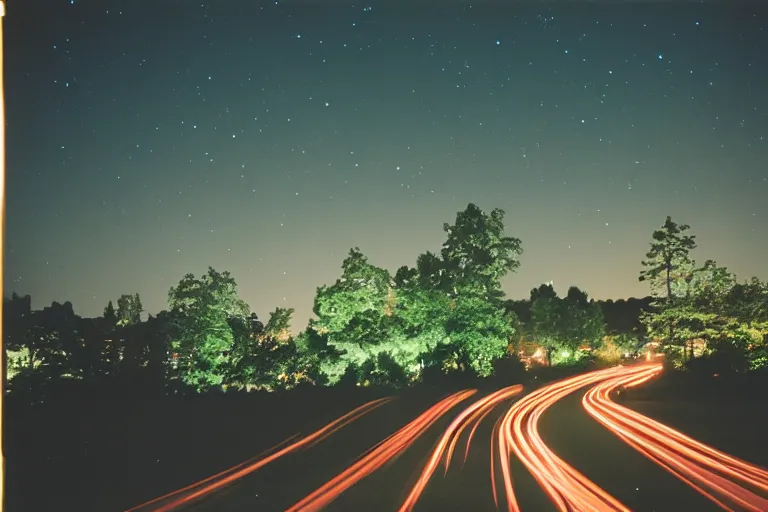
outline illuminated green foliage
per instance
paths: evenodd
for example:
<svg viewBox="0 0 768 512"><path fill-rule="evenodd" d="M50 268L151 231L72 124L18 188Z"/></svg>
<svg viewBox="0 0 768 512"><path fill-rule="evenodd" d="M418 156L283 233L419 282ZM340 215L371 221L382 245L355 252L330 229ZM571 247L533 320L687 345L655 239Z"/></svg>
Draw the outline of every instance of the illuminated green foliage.
<svg viewBox="0 0 768 512"><path fill-rule="evenodd" d="M439 256L430 252L419 255L415 268L401 267L393 277L385 270L371 265L359 249L352 249L342 265L342 275L333 285L318 288L314 311L318 318L311 323L311 329L326 340L329 348L321 364L331 383L353 374L363 381L380 382L384 375L399 375L393 380L414 379L421 371L426 361L431 363L438 352L456 361L456 366L484 376L491 374L494 360L506 354L509 336L514 332L512 315L507 315L501 305L501 278L519 266L520 241L504 235L503 211L497 209L487 214L471 203L465 211L458 212L455 224L443 226L448 236ZM397 364L403 375L394 371L380 366ZM374 380L368 377L368 373L379 375Z"/></svg>
<svg viewBox="0 0 768 512"><path fill-rule="evenodd" d="M501 289L501 279L520 265L518 257L522 254L521 240L504 235L504 210L494 209L488 215L474 204L469 204L465 210L458 212L454 225L444 224L443 228L448 236L441 250L443 275L454 294L472 294L497 303L504 295Z"/></svg>
<svg viewBox="0 0 768 512"><path fill-rule="evenodd" d="M571 287L565 299L559 298L551 285L543 285L531 291L531 329L534 341L547 350L547 358L551 365L575 363L582 355L579 350L584 345L593 348L598 348L605 333L605 323L602 311L598 304L589 301L587 294L576 287Z"/></svg>
<svg viewBox="0 0 768 512"><path fill-rule="evenodd" d="M192 274L185 275L176 287L170 289L168 297L169 306L175 320L175 335L171 345L177 359L179 376L183 382L200 390L223 384L229 361L229 353L233 348L234 337L230 319L245 320L249 313L249 306L238 297L236 283L228 272L218 272L209 266L208 273L198 279Z"/></svg>
<svg viewBox="0 0 768 512"><path fill-rule="evenodd" d="M501 288L501 279L519 267L519 257L522 253L521 240L504 235L504 210L496 209L487 214L472 203L465 210L457 213L454 225L444 224L447 239L441 250L442 264L438 264L435 257L421 263L430 268L442 279L433 278L428 281L438 283L436 290L449 291L451 301L445 329L450 341L450 351L460 367L466 365L481 377L492 374L494 361L506 355L510 337L514 334L515 316L504 310L502 300L504 295Z"/></svg>
<svg viewBox="0 0 768 512"><path fill-rule="evenodd" d="M311 326L318 334L325 335L330 346L337 350L348 363L360 365L381 350L379 345L386 342L392 323L391 318L391 279L388 271L371 265L359 249L353 248L342 264L342 275L333 285L318 287L314 309L317 319Z"/></svg>
<svg viewBox="0 0 768 512"><path fill-rule="evenodd" d="M641 263L644 268L640 273L639 281L648 282L654 296L664 296L669 300L674 297L673 284L677 281L686 279L692 269L692 262L690 258L690 251L696 248L695 236L686 234L690 226L673 222L668 215L662 228L653 232L652 237L651 247L645 258Z"/></svg>
<svg viewBox="0 0 768 512"><path fill-rule="evenodd" d="M762 368L765 350L768 295L765 285L755 278L744 284L738 283L735 275L709 259L699 268L687 254L694 246L693 237L682 234L689 226L677 226L668 218L663 230L654 233L654 243L643 264L648 268L641 273L641 280L650 280L654 291L666 287L666 296L656 302L652 310L645 313L641 318L650 336L662 340L671 358L679 358L679 367L684 367L687 361L694 363L694 358L702 356L709 361L707 369L716 368L718 372L727 371L741 372ZM695 362L695 367L700 367L703 363Z"/></svg>
<svg viewBox="0 0 768 512"><path fill-rule="evenodd" d="M450 340L450 346L457 361L467 365L479 376L486 377L492 374L494 361L506 355L510 337L514 334L513 319L512 313L507 313L502 309L481 297L469 295L457 297L453 303L446 327L446 332Z"/></svg>
<svg viewBox="0 0 768 512"><path fill-rule="evenodd" d="M116 317L118 326L134 325L141 322L141 314L144 310L138 293L131 295L125 294L120 297L117 302L118 307L114 317ZM111 306L111 300L107 307ZM105 315L110 312L105 311Z"/></svg>

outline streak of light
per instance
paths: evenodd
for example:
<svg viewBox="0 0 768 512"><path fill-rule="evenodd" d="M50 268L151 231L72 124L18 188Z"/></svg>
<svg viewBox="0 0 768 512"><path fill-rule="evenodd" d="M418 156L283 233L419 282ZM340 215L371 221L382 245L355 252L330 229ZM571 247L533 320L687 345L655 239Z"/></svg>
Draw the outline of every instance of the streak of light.
<svg viewBox="0 0 768 512"><path fill-rule="evenodd" d="M699 442L673 429L623 406L617 404L610 399L610 394L622 387L634 387L652 378L661 371L661 364L648 365L642 373L617 376L598 385L585 394L582 403L588 413L626 443L704 496L726 510L749 510L757 512L768 510L768 500L753 491L768 492L768 471Z"/></svg>
<svg viewBox="0 0 768 512"><path fill-rule="evenodd" d="M517 456L536 480L559 511L628 511L629 509L556 455L545 445L538 431L538 422L542 414L557 401L581 388L618 375L635 375L646 367L618 367L585 373L546 385L516 402L503 416L498 434L498 448L501 459L501 469L507 501L507 509L511 512L520 512L514 491L509 461L512 453Z"/></svg>
<svg viewBox="0 0 768 512"><path fill-rule="evenodd" d="M467 447L464 454L468 453L472 436L477 426L487 414L502 402L522 392L522 385L514 385L499 390L479 400L460 413L447 428L434 449L420 476L399 510L403 512L411 511L420 497L444 454L446 455L445 461L446 471L449 465L454 448L464 429L474 421L474 426L467 441Z"/></svg>
<svg viewBox="0 0 768 512"><path fill-rule="evenodd" d="M331 503L349 488L381 467L386 463L401 454L436 421L454 407L474 394L478 390L465 390L450 395L432 406L408 424L364 454L361 458L341 473L288 509L287 512L312 512L320 510Z"/></svg>
<svg viewBox="0 0 768 512"><path fill-rule="evenodd" d="M492 430L490 452L490 473L492 492L493 497L496 508L498 509L499 505L498 500L498 494L496 484L495 464L496 450L496 443L497 435L500 435L500 428L503 417L499 417L495 423ZM508 495L512 496L512 500L515 501L515 507L517 506L513 490L510 488L508 491Z"/></svg>
<svg viewBox="0 0 768 512"><path fill-rule="evenodd" d="M475 433L477 429L480 424L489 413L492 412L493 408L486 408L485 411L482 411L482 414L478 414L479 418L475 422L473 428L472 428L468 437L465 449L463 463L466 463L468 456L471 443ZM471 422L475 418L469 418Z"/></svg>
<svg viewBox="0 0 768 512"><path fill-rule="evenodd" d="M273 461L296 450L309 447L323 440L345 426L392 400L392 396L374 400L365 404L334 420L315 432L263 458L251 459L211 476L180 489L156 498L127 510L126 512L134 512L146 509L161 502L168 501L157 508L150 508L155 512L168 512L187 504L263 467ZM293 435L289 440L284 441L268 451L273 450L297 436Z"/></svg>

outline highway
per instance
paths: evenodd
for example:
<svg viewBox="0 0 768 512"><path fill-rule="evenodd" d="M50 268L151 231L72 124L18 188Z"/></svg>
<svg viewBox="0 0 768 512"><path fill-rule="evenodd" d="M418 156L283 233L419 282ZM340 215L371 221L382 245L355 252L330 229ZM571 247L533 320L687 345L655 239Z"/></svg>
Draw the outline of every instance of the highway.
<svg viewBox="0 0 768 512"><path fill-rule="evenodd" d="M639 413L615 403L611 397L624 388L640 385L662 372L662 364L653 362L584 373L548 384L526 393L521 385L513 385L488 394L472 389L462 390L425 405L384 398L367 403L304 437L294 436L270 451L180 490L132 508L130 512L164 511L285 510L292 512L328 510L507 510L614 511L647 510L701 510L768 510L768 471L705 445Z"/></svg>
<svg viewBox="0 0 768 512"><path fill-rule="evenodd" d="M747 510L755 512L768 511L768 500L758 493L768 494L768 470L729 455L695 440L682 433L612 401L611 394L622 388L637 386L654 377L661 369L659 365L643 368L634 374L623 374L596 385L584 395L583 405L589 414L618 437L687 485L725 510Z"/></svg>

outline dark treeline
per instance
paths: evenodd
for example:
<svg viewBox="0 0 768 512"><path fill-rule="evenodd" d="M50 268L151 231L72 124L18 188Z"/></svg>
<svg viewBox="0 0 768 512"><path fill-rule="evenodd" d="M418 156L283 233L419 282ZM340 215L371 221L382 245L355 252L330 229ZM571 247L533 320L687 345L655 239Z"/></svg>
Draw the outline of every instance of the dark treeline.
<svg viewBox="0 0 768 512"><path fill-rule="evenodd" d="M200 278L188 273L168 293L168 309L142 320L143 309L139 294L125 295L106 305L101 318L81 318L68 301L32 311L30 297L14 295L4 300L5 341L4 366L11 393L34 401L67 389L87 386L102 393L173 393L189 390L274 390L313 385L402 385L454 375L484 378L537 365L580 365L595 361L614 363L649 346L665 352L675 368L698 366L733 372L759 371L767 366L768 288L757 279L739 284L734 275L710 260L699 268L689 256L696 243L687 226L668 221L654 235L639 279L650 284L651 296L637 299L596 301L574 285L560 298L549 283L533 289L526 300L506 300L501 288L502 277L518 268L522 241L504 234L504 212L496 208L488 214L472 204L457 214L454 225L444 224L446 239L439 253L421 253L413 267L403 266L393 274L372 264L360 250L354 247L343 262L341 275L333 284L317 288L314 304L315 317L295 338L291 331L293 308L276 308L263 322L238 295L236 282L230 274L210 268Z"/></svg>

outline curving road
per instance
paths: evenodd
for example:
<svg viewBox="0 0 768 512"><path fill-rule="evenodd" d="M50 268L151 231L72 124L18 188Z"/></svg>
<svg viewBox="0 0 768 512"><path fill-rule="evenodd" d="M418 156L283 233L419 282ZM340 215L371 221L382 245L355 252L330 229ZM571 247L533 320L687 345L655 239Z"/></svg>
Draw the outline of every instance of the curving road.
<svg viewBox="0 0 768 512"><path fill-rule="evenodd" d="M581 401L570 406L568 414L584 416L591 431L600 431L631 446L622 455L621 464L629 469L649 459L719 507L728 510L768 511L768 471L719 451L612 401L610 396L625 387L637 386L661 373L662 365L653 362L590 372L547 384L524 396L522 386L516 384L482 396L475 390L458 391L421 410L398 409L399 402L387 397L363 405L304 438L286 440L283 446L170 494L133 508L129 512L192 510L287 510L292 512L365 509L410 511L415 509L496 510L541 510L548 506L561 511L630 511L620 491L621 500L599 485L611 473L590 471L597 483L566 461L568 450L548 447L547 419L550 410L569 402L580 389L588 388ZM268 506L252 490L260 488L278 498ZM451 466L458 448L462 464ZM488 443L485 449L476 448L479 441ZM434 477L442 464L441 478ZM658 482L657 475L645 481ZM619 442L604 438L602 443Z"/></svg>
<svg viewBox="0 0 768 512"><path fill-rule="evenodd" d="M291 437L269 451L277 450L273 453L261 455L180 489L131 508L125 512L142 512L146 511L165 512L176 510L205 496L241 478L246 475L254 472L281 457L297 450L310 447L326 438L339 430L391 400L391 398L381 398L367 403L338 418L311 434L295 442L291 442L296 436ZM289 445L280 448L284 443Z"/></svg>
<svg viewBox="0 0 768 512"><path fill-rule="evenodd" d="M725 510L747 510L757 512L768 511L768 501L758 493L768 493L768 471L692 439L682 433L612 401L611 394L622 388L638 386L657 375L661 370L661 365L652 365L634 373L617 376L594 387L583 397L583 405L589 414L613 433L640 453Z"/></svg>

